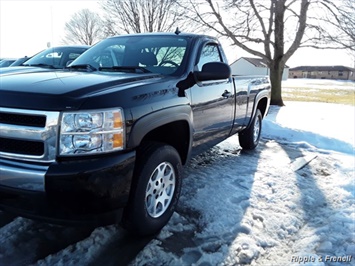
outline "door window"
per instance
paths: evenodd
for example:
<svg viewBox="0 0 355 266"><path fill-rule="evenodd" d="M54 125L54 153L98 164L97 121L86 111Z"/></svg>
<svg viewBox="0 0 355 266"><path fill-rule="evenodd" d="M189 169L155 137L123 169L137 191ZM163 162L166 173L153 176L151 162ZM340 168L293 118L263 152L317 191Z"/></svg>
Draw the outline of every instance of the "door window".
<svg viewBox="0 0 355 266"><path fill-rule="evenodd" d="M201 52L200 58L198 64L198 70L202 70L203 65L210 62L222 62L219 50L217 45L215 44L208 44L204 46Z"/></svg>

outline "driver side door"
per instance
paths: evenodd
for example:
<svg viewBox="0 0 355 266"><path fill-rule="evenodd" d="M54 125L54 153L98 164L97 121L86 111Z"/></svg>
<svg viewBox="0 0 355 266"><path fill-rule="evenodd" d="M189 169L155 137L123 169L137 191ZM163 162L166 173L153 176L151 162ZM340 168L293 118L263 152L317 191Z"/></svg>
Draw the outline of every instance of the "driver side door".
<svg viewBox="0 0 355 266"><path fill-rule="evenodd" d="M197 154L211 147L229 136L231 130L234 117L234 111L235 99L233 83L231 78L228 79L220 80L215 80L199 82L191 88L191 101L193 113L194 128L193 139L194 137L193 149ZM215 43L206 43L203 46L196 62L195 70L200 71L203 65L210 62L223 62L219 45Z"/></svg>

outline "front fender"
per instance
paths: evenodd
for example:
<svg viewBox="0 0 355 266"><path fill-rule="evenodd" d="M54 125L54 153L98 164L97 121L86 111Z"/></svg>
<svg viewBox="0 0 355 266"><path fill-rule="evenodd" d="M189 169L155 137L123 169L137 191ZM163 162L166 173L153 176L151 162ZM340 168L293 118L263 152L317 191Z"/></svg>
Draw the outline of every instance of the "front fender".
<svg viewBox="0 0 355 266"><path fill-rule="evenodd" d="M152 113L146 115L138 119L133 125L131 129L129 139L127 144L127 148L133 148L138 146L141 142L144 137L150 132L155 129L173 122L180 121L186 121L189 126L189 131L190 136L189 141L189 147L191 147L193 130L192 111L190 105L181 105L159 110Z"/></svg>

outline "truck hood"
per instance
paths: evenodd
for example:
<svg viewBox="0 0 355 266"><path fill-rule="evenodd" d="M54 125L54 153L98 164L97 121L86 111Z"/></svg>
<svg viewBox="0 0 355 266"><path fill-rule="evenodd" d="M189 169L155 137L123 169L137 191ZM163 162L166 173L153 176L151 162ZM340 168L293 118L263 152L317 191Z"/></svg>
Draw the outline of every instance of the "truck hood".
<svg viewBox="0 0 355 266"><path fill-rule="evenodd" d="M37 68L30 71L19 71L0 75L0 107L46 110L54 110L58 111L66 109L78 109L88 96L100 93L105 93L105 91L118 91L124 89L129 85L130 88L160 81L164 77L157 74L130 74L118 72L112 73L94 72L90 73L75 71L42 71Z"/></svg>

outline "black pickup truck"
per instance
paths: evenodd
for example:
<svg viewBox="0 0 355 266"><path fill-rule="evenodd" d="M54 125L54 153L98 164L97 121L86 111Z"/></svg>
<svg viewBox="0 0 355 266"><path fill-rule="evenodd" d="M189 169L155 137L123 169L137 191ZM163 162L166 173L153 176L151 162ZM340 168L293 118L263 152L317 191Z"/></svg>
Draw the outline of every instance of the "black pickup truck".
<svg viewBox="0 0 355 266"><path fill-rule="evenodd" d="M270 100L270 84L267 76L231 76L231 71L221 46L217 39L209 36L175 32L126 35L105 39L89 49L63 70L43 70L34 68L30 71L0 74L0 209L25 217L44 220L52 223L107 224L118 223L128 230L140 235L156 233L168 222L178 201L182 182L182 165L186 164L190 157L202 152L238 132L241 148L252 149L258 145L263 118L268 112Z"/></svg>

